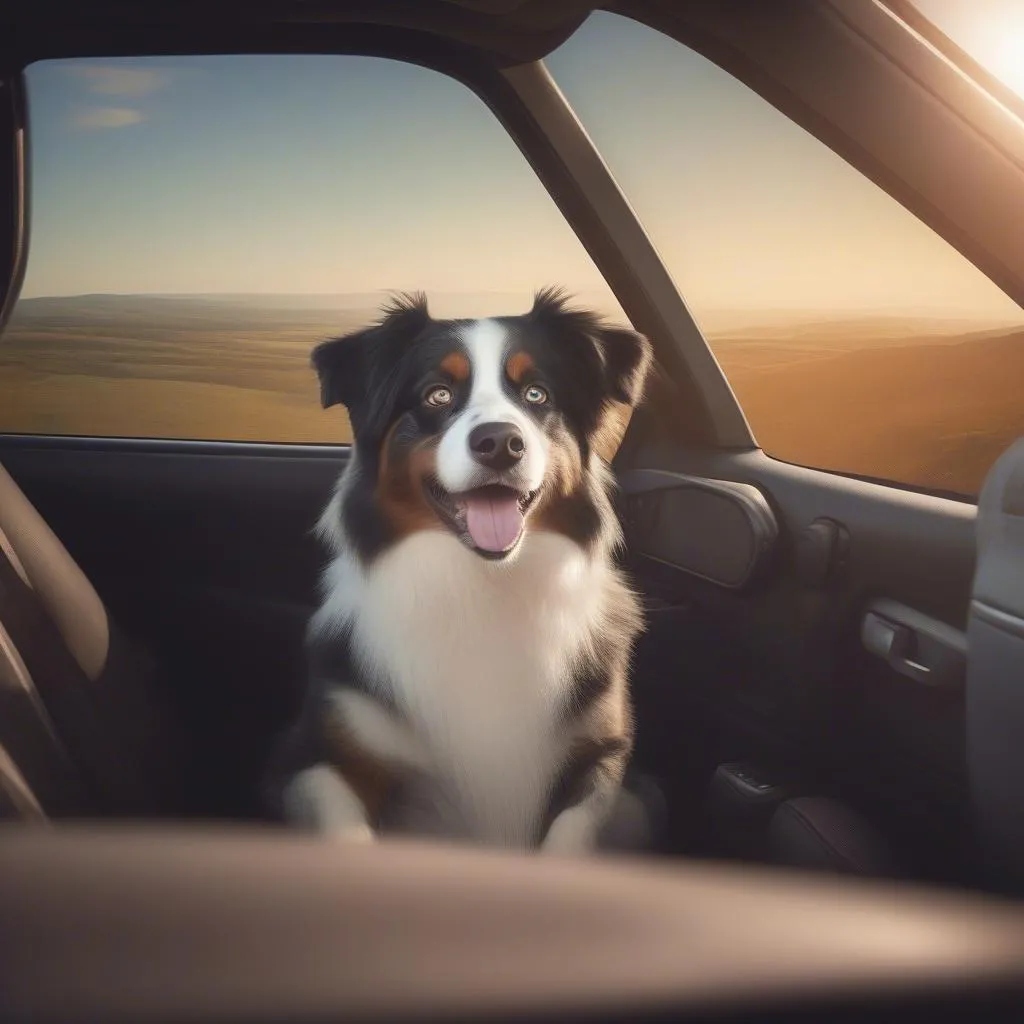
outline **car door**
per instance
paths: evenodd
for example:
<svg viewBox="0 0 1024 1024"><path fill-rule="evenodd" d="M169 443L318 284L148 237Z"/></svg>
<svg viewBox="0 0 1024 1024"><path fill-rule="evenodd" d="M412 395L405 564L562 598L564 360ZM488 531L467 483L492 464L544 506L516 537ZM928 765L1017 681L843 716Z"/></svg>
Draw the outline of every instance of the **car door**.
<svg viewBox="0 0 1024 1024"><path fill-rule="evenodd" d="M885 830L914 874L946 879L970 877L973 853L964 746L964 630L973 569L975 500L989 466L1024 429L1019 381L1024 380L1024 262L1007 229L1023 227L1024 140L1019 119L974 86L884 6L835 4L635 6L636 20L599 14L545 61L639 214L731 386L731 392L703 390L715 440L685 438L652 410L675 399L656 393L620 462L631 567L652 601L651 627L640 650L635 680L644 752L681 807L708 808L708 787L717 764L744 759L790 794L844 798ZM680 849L707 850L709 822L679 813L675 840ZM706 374L706 354L691 336L683 346Z"/></svg>

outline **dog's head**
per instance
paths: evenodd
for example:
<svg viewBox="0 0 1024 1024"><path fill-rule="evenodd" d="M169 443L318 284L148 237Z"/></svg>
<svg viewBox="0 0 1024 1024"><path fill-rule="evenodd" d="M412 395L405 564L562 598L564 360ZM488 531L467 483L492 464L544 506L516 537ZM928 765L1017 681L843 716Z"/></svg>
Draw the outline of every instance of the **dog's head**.
<svg viewBox="0 0 1024 1024"><path fill-rule="evenodd" d="M392 538L442 525L483 558L502 559L514 552L528 528L585 533L579 502L593 483L591 453L610 461L641 394L651 360L650 342L636 332L606 325L593 313L571 309L559 291L540 292L528 314L479 320L433 320L422 296L404 297L386 308L380 323L319 345L313 352L324 408L343 403L350 416L363 484L372 490L376 511L389 522Z"/></svg>

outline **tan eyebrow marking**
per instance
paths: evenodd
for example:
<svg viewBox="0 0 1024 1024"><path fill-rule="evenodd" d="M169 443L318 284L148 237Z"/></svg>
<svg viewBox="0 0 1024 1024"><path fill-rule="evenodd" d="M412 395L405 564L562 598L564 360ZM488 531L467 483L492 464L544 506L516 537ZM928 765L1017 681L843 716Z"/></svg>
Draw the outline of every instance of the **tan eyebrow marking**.
<svg viewBox="0 0 1024 1024"><path fill-rule="evenodd" d="M440 364L440 368L452 378L456 381L465 381L470 376L470 366L469 361L465 355L461 352L453 351L444 357Z"/></svg>
<svg viewBox="0 0 1024 1024"><path fill-rule="evenodd" d="M534 359L526 352L522 351L518 351L510 356L506 364L506 372L509 378L516 384L520 383L527 372L534 367Z"/></svg>

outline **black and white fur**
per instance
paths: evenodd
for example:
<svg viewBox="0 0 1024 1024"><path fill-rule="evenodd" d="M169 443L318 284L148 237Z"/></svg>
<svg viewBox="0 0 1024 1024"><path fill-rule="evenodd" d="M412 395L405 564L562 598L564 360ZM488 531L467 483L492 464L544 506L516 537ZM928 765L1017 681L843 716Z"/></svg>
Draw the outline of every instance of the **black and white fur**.
<svg viewBox="0 0 1024 1024"><path fill-rule="evenodd" d="M352 456L316 529L331 557L322 580L322 601L308 628L310 676L306 701L275 766L274 791L280 813L295 825L342 838L367 839L385 833L427 833L503 847L581 854L591 848L620 786L633 741L627 677L631 648L642 622L637 599L613 562L621 534L611 505L609 460L641 395L651 358L649 342L633 331L608 326L592 313L570 309L562 294L548 290L525 315L476 320L434 320L420 295L396 300L376 325L318 346L314 354L324 405L345 404L355 433ZM511 455L480 454L479 434L496 426ZM466 525L474 507L495 527L482 549ZM521 521L518 537L500 536ZM496 494L496 505L474 504Z"/></svg>

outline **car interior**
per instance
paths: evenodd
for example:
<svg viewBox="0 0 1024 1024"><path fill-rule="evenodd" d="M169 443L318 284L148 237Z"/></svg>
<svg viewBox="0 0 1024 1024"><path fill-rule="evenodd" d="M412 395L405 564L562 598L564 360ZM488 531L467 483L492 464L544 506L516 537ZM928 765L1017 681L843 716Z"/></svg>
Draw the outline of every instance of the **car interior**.
<svg viewBox="0 0 1024 1024"><path fill-rule="evenodd" d="M166 0L145 5L93 1L13 6L0 15L1 336L0 409L0 1015L3 1020L644 1019L842 1020L1015 1020L1024 1012L1024 743L1024 439L1024 322L1000 341L1010 398L979 397L979 410L1005 404L1010 433L976 431L974 483L885 473L914 432L896 415L876 429L873 410L817 397L818 415L870 437L877 463L809 465L760 439L756 400L748 408L662 240L587 120L565 52L602 18L622 20L699 56L915 220L1019 310L1024 299L1024 99L937 27L912 0L627 0L601 5L572 0L274 0L245 7ZM632 662L637 742L627 786L643 819L641 848L577 865L405 843L348 851L285 833L261 803L261 775L302 694L301 648L324 556L311 531L350 452L341 442L67 428L51 411L15 415L52 386L52 370L16 377L29 315L73 329L73 314L31 311L35 234L51 224L33 175L53 146L35 143L31 67L39 62L213 55L357 55L431 70L475 94L520 153L629 321L653 341L659 370L614 462L626 568L644 598L646 627ZM879 391L909 415L923 400L908 362L881 365ZM105 118L133 120L111 86ZM631 154L637 165L661 160L657 147Z"/></svg>

